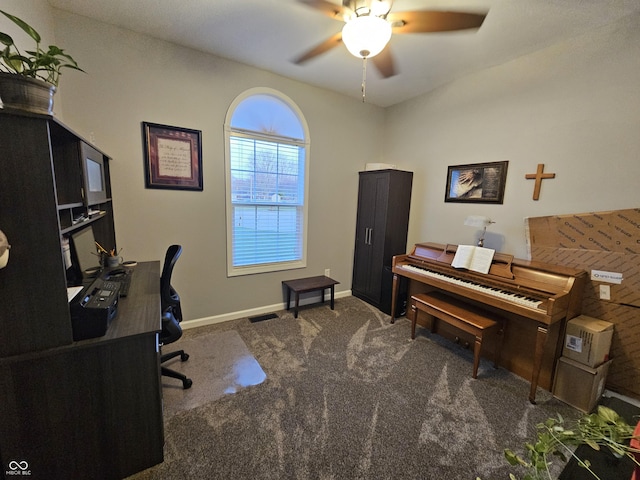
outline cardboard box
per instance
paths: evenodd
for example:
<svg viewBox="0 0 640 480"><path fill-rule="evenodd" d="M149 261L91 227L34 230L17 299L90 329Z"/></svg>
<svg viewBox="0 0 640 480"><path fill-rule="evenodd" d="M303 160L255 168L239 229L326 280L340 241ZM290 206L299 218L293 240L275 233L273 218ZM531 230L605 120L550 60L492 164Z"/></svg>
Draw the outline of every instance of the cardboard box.
<svg viewBox="0 0 640 480"><path fill-rule="evenodd" d="M606 388L621 394L640 400L640 308L586 298L583 302L583 314L610 322L614 324L614 330L611 348L611 357L616 359L609 369L606 384Z"/></svg>
<svg viewBox="0 0 640 480"><path fill-rule="evenodd" d="M640 209L627 209L623 210L527 218L526 225L531 245L564 248L615 252L631 254L640 254Z"/></svg>
<svg viewBox="0 0 640 480"><path fill-rule="evenodd" d="M380 170L392 169L396 169L397 168L395 164L377 163L366 163L365 166L365 171Z"/></svg>
<svg viewBox="0 0 640 480"><path fill-rule="evenodd" d="M596 368L592 368L570 359L563 357L559 357L553 389L553 395L564 402L586 413L591 412L598 403L601 396L604 390L608 371L612 360L610 360Z"/></svg>
<svg viewBox="0 0 640 480"><path fill-rule="evenodd" d="M640 254L626 254L614 252L548 247L543 247L532 245L529 250L530 257L534 260L556 265L561 265L586 270L589 276L583 296L610 302L635 306L640 306ZM606 273L610 274L611 278L606 278Z"/></svg>
<svg viewBox="0 0 640 480"><path fill-rule="evenodd" d="M528 252L531 260L583 269L590 275L583 292L582 314L607 321L615 324L610 353L616 360L609 370L605 388L640 400L640 208L622 210L526 218L525 224Z"/></svg>
<svg viewBox="0 0 640 480"><path fill-rule="evenodd" d="M562 353L564 357L569 358L585 365L592 367L596 367L608 360L611 346L614 328L614 324L603 320L582 315L570 320L567 324L564 345Z"/></svg>
<svg viewBox="0 0 640 480"><path fill-rule="evenodd" d="M585 296L615 303L640 307L640 209L627 209L614 211L526 218L525 225L529 258L533 260L583 269L589 273L590 279L584 292Z"/></svg>

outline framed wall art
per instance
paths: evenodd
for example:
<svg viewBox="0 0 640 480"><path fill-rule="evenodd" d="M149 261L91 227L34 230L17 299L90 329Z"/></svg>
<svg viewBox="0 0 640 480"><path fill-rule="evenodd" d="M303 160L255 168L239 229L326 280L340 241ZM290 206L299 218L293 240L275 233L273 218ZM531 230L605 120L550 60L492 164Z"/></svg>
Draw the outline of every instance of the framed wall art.
<svg viewBox="0 0 640 480"><path fill-rule="evenodd" d="M202 164L202 154L201 131L165 125L143 122L143 136L145 155L145 174L146 188L157 188L190 190L203 191Z"/></svg>
<svg viewBox="0 0 640 480"><path fill-rule="evenodd" d="M489 203L502 204L503 202L508 164L508 161L450 166L449 165L448 171L445 195L445 202L480 203Z"/></svg>

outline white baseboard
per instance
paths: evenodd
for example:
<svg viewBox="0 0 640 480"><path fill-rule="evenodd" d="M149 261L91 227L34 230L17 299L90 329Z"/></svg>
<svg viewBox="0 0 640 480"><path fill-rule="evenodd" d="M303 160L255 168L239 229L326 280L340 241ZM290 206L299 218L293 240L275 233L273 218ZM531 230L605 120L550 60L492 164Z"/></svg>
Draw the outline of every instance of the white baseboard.
<svg viewBox="0 0 640 480"><path fill-rule="evenodd" d="M611 397L616 397L630 404L635 406L640 407L640 401L634 398L633 398L614 392L605 389L602 396Z"/></svg>
<svg viewBox="0 0 640 480"><path fill-rule="evenodd" d="M182 330L187 329L201 327L216 324L241 318L245 318L287 309L285 302L276 304L239 311L213 316L190 320L181 322ZM317 303L321 301L320 294L304 298L300 300L300 306ZM343 298L351 296L351 290L337 292L333 295L335 299ZM330 294L325 294L325 302L330 301Z"/></svg>

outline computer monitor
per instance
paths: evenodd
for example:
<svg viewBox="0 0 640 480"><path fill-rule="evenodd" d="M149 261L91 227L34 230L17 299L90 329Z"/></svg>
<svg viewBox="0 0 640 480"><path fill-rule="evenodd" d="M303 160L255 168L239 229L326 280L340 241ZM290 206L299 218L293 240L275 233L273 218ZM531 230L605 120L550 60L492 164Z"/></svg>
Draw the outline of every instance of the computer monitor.
<svg viewBox="0 0 640 480"><path fill-rule="evenodd" d="M93 230L91 225L90 225L82 229L71 234L71 238L76 257L79 264L79 270L85 275L90 275L92 271L95 272L101 267L97 249Z"/></svg>
<svg viewBox="0 0 640 480"><path fill-rule="evenodd" d="M83 158L82 166L83 166L85 201L89 206L105 202L107 198L107 190L105 168L106 168L104 156L97 150L85 143L81 143L81 154Z"/></svg>

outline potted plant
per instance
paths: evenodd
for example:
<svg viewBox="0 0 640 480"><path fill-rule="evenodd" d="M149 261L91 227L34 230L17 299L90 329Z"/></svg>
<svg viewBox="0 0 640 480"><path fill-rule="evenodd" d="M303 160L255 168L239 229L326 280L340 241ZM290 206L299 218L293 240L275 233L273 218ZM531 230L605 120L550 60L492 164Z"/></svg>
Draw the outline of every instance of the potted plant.
<svg viewBox="0 0 640 480"><path fill-rule="evenodd" d="M573 450L576 446L585 444L596 450L604 447L617 457L628 456L636 465L640 466L637 456L640 451L637 445L638 434L640 429L629 425L620 415L610 408L600 405L596 412L582 416L574 422L566 423L560 415L556 418L550 418L537 426L537 437L535 442L525 444L527 459L509 449L505 449L505 456L510 465L523 467L527 473L523 476L523 480L553 480L550 471L551 459L556 456L566 462L569 456L576 458L578 464L596 479L597 475L591 470L589 461L578 458ZM512 480L516 479L516 475L510 474Z"/></svg>
<svg viewBox="0 0 640 480"><path fill-rule="evenodd" d="M20 18L0 10L0 13L17 25L35 41L35 49L22 52L18 49L10 35L0 31L0 42L2 49L0 53L0 100L2 108L9 109L25 110L31 112L51 115L53 111L53 96L56 91L63 68L68 68L81 71L74 59L57 46L50 45L46 51L40 47L41 37L36 30Z"/></svg>

